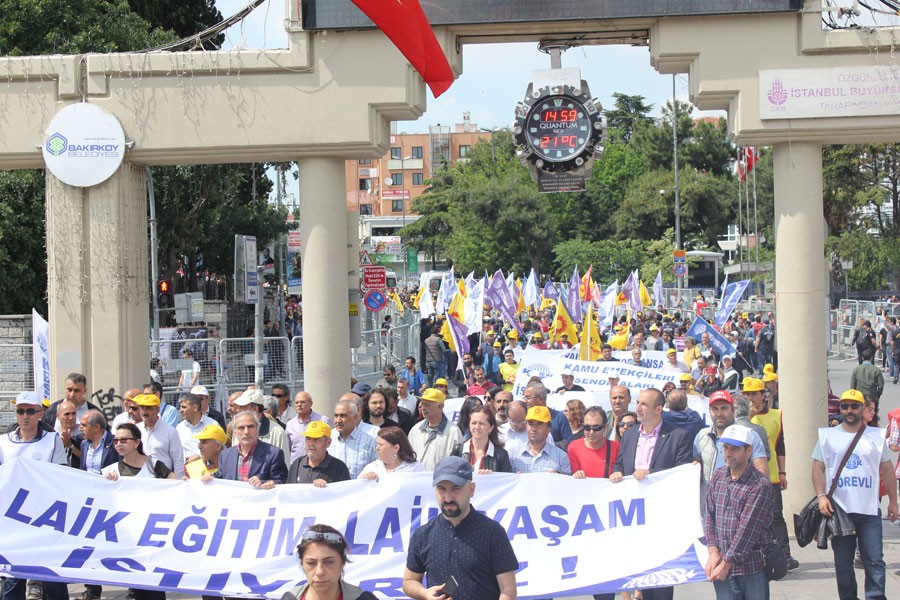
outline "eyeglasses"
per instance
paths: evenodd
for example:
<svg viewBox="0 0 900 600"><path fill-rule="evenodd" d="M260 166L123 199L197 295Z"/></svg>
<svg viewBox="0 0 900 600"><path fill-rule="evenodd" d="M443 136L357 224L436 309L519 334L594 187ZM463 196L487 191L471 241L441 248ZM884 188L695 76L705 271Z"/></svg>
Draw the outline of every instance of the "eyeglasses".
<svg viewBox="0 0 900 600"><path fill-rule="evenodd" d="M323 541L329 543L343 545L344 541L343 537L338 533L324 532L320 532L307 530L302 534L301 541Z"/></svg>
<svg viewBox="0 0 900 600"><path fill-rule="evenodd" d="M843 410L856 410L864 406L860 403L853 402L855 403L844 403L840 404L840 409Z"/></svg>
<svg viewBox="0 0 900 600"><path fill-rule="evenodd" d="M271 394L276 398L284 398L289 397L285 394Z"/></svg>
<svg viewBox="0 0 900 600"><path fill-rule="evenodd" d="M637 421L630 421L628 422L620 422L617 426L621 428L626 428L626 429L634 426L637 425Z"/></svg>
<svg viewBox="0 0 900 600"><path fill-rule="evenodd" d="M31 408L17 408L16 410L16 414L19 415L26 415L26 414L30 416L36 414L41 409Z"/></svg>
<svg viewBox="0 0 900 600"><path fill-rule="evenodd" d="M605 427L605 425L583 425L583 427L584 431L589 432L598 432L602 431Z"/></svg>
<svg viewBox="0 0 900 600"><path fill-rule="evenodd" d="M133 441L137 438L128 437L124 437L126 438L114 438L113 441L114 444L119 444L124 443L128 441Z"/></svg>

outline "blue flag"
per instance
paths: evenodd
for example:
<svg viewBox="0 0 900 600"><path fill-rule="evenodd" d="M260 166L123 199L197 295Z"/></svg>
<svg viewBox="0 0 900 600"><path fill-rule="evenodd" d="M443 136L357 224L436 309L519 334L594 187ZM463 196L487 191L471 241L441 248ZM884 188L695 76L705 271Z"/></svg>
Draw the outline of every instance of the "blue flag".
<svg viewBox="0 0 900 600"><path fill-rule="evenodd" d="M740 300L749 284L750 280L744 280L727 284L722 295L722 299L714 321L715 326L722 327Z"/></svg>
<svg viewBox="0 0 900 600"><path fill-rule="evenodd" d="M548 299L558 300L560 295L558 290L555 286L552 281L548 281L543 290L543 298Z"/></svg>
<svg viewBox="0 0 900 600"><path fill-rule="evenodd" d="M686 335L699 341L704 333L710 334L710 343L716 350L720 356L730 356L734 357L736 354L736 349L728 340L701 317L697 316L691 325Z"/></svg>

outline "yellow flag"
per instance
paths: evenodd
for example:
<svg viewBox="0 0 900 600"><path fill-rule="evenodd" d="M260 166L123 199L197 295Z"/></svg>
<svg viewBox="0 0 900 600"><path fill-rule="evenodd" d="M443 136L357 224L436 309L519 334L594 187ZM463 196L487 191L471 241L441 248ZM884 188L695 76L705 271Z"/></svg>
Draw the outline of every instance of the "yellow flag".
<svg viewBox="0 0 900 600"><path fill-rule="evenodd" d="M555 305L555 301L550 298L546 298L542 297L542 298L539 310L542 311L549 309L553 309Z"/></svg>
<svg viewBox="0 0 900 600"><path fill-rule="evenodd" d="M414 299L413 304L413 308L418 310L420 301L424 293L428 286L422 286L419 290Z"/></svg>
<svg viewBox="0 0 900 600"><path fill-rule="evenodd" d="M517 311L520 313L525 310L525 305L522 293L522 282L520 278L517 278L515 283L516 283L518 294L518 298Z"/></svg>
<svg viewBox="0 0 900 600"><path fill-rule="evenodd" d="M449 319L444 319L443 325L442 325L440 330L440 334L443 340L448 346L450 350L455 352L456 350L455 344L454 344L449 322Z"/></svg>
<svg viewBox="0 0 900 600"><path fill-rule="evenodd" d="M626 325L622 331L613 336L608 340L608 344L613 348L619 350L626 350L629 336L630 323L626 322Z"/></svg>
<svg viewBox="0 0 900 600"><path fill-rule="evenodd" d="M556 303L556 314L553 323L548 332L550 344L555 343L561 334L565 333L570 343L578 339L577 329L566 307L564 302L561 300Z"/></svg>
<svg viewBox="0 0 900 600"><path fill-rule="evenodd" d="M653 306L653 302L649 295L647 290L643 282L641 280L639 287L639 293L642 306Z"/></svg>
<svg viewBox="0 0 900 600"><path fill-rule="evenodd" d="M463 297L467 297L467 292L465 282L463 279L459 279L457 283L457 287L459 291L459 292Z"/></svg>
<svg viewBox="0 0 900 600"><path fill-rule="evenodd" d="M405 308L399 295L395 291L390 294L391 300L395 303L397 311L401 313L405 313Z"/></svg>
<svg viewBox="0 0 900 600"><path fill-rule="evenodd" d="M461 323L465 323L464 306L465 302L465 298L461 293L456 293L450 303L447 309L447 314L455 318Z"/></svg>
<svg viewBox="0 0 900 600"><path fill-rule="evenodd" d="M589 306L588 311L585 316L580 342L579 353L579 360L594 361L599 360L602 356L602 339L596 328L596 323L593 306Z"/></svg>
<svg viewBox="0 0 900 600"><path fill-rule="evenodd" d="M627 299L626 299L623 291L620 291L616 299L615 304L617 306L623 305L627 304Z"/></svg>

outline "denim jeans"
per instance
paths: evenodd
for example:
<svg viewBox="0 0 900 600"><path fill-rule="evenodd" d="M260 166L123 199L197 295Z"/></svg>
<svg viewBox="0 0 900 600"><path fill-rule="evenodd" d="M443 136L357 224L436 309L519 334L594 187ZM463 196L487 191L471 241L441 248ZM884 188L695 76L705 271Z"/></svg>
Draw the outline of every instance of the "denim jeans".
<svg viewBox="0 0 900 600"><path fill-rule="evenodd" d="M434 382L440 378L446 378L447 366L445 362L430 362L426 364L426 371L428 378L428 383L429 387L434 387Z"/></svg>
<svg viewBox="0 0 900 600"><path fill-rule="evenodd" d="M865 573L864 586L866 600L885 599L886 572L883 557L883 536L880 510L878 515L848 514L856 529L856 535L832 537L832 542L838 591L840 600L858 599L856 577L854 569L855 552L858 544Z"/></svg>
<svg viewBox="0 0 900 600"><path fill-rule="evenodd" d="M731 575L723 581L713 581L717 600L769 600L769 587L765 569L754 574L738 575Z"/></svg>

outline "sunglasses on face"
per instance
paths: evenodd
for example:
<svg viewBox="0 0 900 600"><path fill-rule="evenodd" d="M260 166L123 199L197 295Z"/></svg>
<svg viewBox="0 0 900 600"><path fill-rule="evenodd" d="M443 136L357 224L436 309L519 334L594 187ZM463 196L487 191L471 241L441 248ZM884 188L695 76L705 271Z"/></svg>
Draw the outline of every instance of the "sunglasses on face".
<svg viewBox="0 0 900 600"><path fill-rule="evenodd" d="M605 425L583 425L583 429L587 432L598 432L602 431L605 427Z"/></svg>
<svg viewBox="0 0 900 600"><path fill-rule="evenodd" d="M844 403L840 404L840 409L843 410L856 410L862 407L863 405L859 403Z"/></svg>
<svg viewBox="0 0 900 600"><path fill-rule="evenodd" d="M638 423L634 421L630 421L628 422L622 422L618 424L618 427L625 428L629 428L634 426Z"/></svg>
<svg viewBox="0 0 900 600"><path fill-rule="evenodd" d="M121 444L126 443L126 442L135 440L135 438L130 437L127 437L123 438L114 438L113 441L114 444Z"/></svg>
<svg viewBox="0 0 900 600"><path fill-rule="evenodd" d="M38 410L40 409L32 408L17 408L16 410L16 414L19 415L33 415L40 411Z"/></svg>

